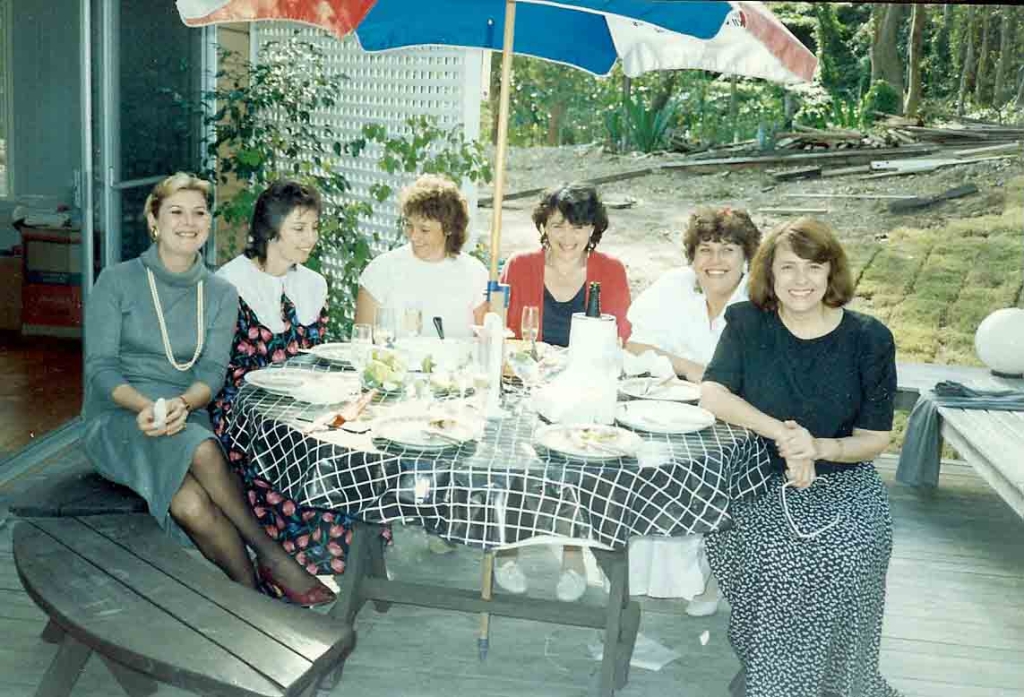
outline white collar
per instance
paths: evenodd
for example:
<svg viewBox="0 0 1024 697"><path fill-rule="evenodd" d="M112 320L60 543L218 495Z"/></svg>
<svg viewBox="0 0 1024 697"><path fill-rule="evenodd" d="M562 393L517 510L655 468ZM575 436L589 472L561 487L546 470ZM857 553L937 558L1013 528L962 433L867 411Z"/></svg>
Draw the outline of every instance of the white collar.
<svg viewBox="0 0 1024 697"><path fill-rule="evenodd" d="M237 288L239 295L253 311L261 324L277 335L285 330L281 299L284 294L295 306L297 318L302 325L309 325L316 321L327 300L327 285L325 279L318 273L301 265L295 264L282 276L274 276L259 270L251 259L240 255L223 266L216 274L229 281Z"/></svg>

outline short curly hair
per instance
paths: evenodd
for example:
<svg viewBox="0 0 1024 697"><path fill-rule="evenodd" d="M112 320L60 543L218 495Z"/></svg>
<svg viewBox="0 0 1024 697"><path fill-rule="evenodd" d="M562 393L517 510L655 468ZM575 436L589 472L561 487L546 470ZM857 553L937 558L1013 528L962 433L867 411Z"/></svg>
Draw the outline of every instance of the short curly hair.
<svg viewBox="0 0 1024 697"><path fill-rule="evenodd" d="M746 211L725 207L716 208L708 207L699 207L690 215L683 239L684 252L688 263L693 264L697 248L702 242L732 243L742 247L745 260L749 262L754 257L761 240L761 232L753 222Z"/></svg>
<svg viewBox="0 0 1024 697"><path fill-rule="evenodd" d="M212 186L210 182L193 174L184 172L177 172L156 184L147 197L144 206L144 214L158 220L161 206L164 200L181 191L197 191L203 195L208 207L212 207ZM156 239L154 232L149 230L152 239Z"/></svg>
<svg viewBox="0 0 1024 697"><path fill-rule="evenodd" d="M447 256L454 257L460 253L467 240L467 232L469 220L469 211L466 199L455 183L446 177L433 174L423 174L414 183L402 190L400 197L403 226L411 216L416 216L439 222L445 235L445 248Z"/></svg>
<svg viewBox="0 0 1024 697"><path fill-rule="evenodd" d="M777 248L786 246L802 259L830 265L828 287L823 298L823 304L833 308L842 307L853 298L854 285L847 256L836 235L828 225L810 217L802 217L777 226L766 238L751 263L748 291L750 301L763 310L774 311L778 309L779 302L774 289L775 280L772 268Z"/></svg>
<svg viewBox="0 0 1024 697"><path fill-rule="evenodd" d="M543 247L547 247L549 243L545 229L548 220L556 210L561 213L564 219L573 226L593 225L594 229L585 250L590 251L596 248L609 224L606 208L602 202L596 188L592 185L575 182L563 184L545 191L532 214L532 219L537 229L541 234L540 240Z"/></svg>

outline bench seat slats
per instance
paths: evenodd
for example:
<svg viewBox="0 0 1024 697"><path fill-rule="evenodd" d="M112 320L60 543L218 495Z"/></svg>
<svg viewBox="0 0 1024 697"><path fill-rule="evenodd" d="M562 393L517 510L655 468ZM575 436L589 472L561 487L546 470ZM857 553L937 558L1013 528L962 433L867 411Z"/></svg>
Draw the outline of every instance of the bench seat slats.
<svg viewBox="0 0 1024 697"><path fill-rule="evenodd" d="M227 611L312 663L336 658L340 651L327 651L350 633L349 629L312 611L296 612L296 608L277 600L257 596L258 604L252 602L254 594L231 584L223 584L224 577L218 570L208 567L197 568L196 562L182 549L167 550L167 536L148 515L127 516L95 516L80 520L82 523L183 584L194 589Z"/></svg>
<svg viewBox="0 0 1024 697"><path fill-rule="evenodd" d="M145 501L129 489L105 480L89 466L86 460L79 465L46 480L18 497L12 502L11 511L20 517L80 516L114 513L144 513L147 509Z"/></svg>
<svg viewBox="0 0 1024 697"><path fill-rule="evenodd" d="M62 545L41 528L22 522L14 531L15 556L24 586L35 601L80 641L123 663L169 683L205 686L225 695L224 682L238 688L233 694L278 696L284 694L280 686L247 665L239 664L228 651L211 641L200 641L193 630L144 597L124 586L84 557ZM117 560L100 557L99 563L117 576L123 573L133 581L141 571L126 567ZM211 674L221 676L215 681L208 679ZM72 520L64 519L63 524L72 524Z"/></svg>

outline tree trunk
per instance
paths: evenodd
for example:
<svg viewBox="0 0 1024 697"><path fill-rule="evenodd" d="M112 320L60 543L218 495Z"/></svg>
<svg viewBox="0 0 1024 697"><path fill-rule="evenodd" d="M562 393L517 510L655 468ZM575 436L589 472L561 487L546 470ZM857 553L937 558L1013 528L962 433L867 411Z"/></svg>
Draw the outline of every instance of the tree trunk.
<svg viewBox="0 0 1024 697"><path fill-rule="evenodd" d="M986 71L989 51L990 36L991 12L990 8L985 7L981 9L982 15L982 36L981 49L978 55L978 62L975 83L974 98L975 104L979 106L983 104L983 93L985 86Z"/></svg>
<svg viewBox="0 0 1024 697"><path fill-rule="evenodd" d="M870 50L872 83L879 79L886 80L900 95L905 92L903 64L898 51L898 33L901 21L903 20L906 6L901 4L874 5L874 14L875 26L872 46Z"/></svg>
<svg viewBox="0 0 1024 697"><path fill-rule="evenodd" d="M556 146L561 144L560 139L561 126L567 110L567 106L565 102L558 101L554 103L551 108L548 119L548 129L547 133L546 144L550 146Z"/></svg>
<svg viewBox="0 0 1024 697"><path fill-rule="evenodd" d="M957 106L957 115L961 117L964 113L965 102L968 86L969 79L974 70L975 55L974 46L974 35L973 30L974 26L975 6L971 4L968 8L966 37L967 35L966 54L962 69L959 90Z"/></svg>
<svg viewBox="0 0 1024 697"><path fill-rule="evenodd" d="M1014 21L1011 7L1003 7L999 54L992 105L999 109L1005 102L1005 85L1007 70L1012 59L1012 52Z"/></svg>
<svg viewBox="0 0 1024 697"><path fill-rule="evenodd" d="M908 61L909 85L903 112L908 116L915 116L919 108L922 92L922 75L921 60L923 37L923 29L926 22L926 6L922 4L914 4L912 12L911 31Z"/></svg>

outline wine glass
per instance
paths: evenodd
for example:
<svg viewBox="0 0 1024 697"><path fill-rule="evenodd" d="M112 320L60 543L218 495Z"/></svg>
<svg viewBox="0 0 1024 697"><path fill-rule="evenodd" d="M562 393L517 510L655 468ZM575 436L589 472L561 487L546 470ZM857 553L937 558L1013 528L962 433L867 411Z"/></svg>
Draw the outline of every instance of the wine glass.
<svg viewBox="0 0 1024 697"><path fill-rule="evenodd" d="M393 308L387 307L379 307L376 311L373 332L374 343L384 346L388 348L393 348L393 343L396 337L398 321L397 311Z"/></svg>
<svg viewBox="0 0 1024 697"><path fill-rule="evenodd" d="M405 307L402 319L402 335L405 337L416 338L420 336L422 332L422 310L418 307Z"/></svg>
<svg viewBox="0 0 1024 697"><path fill-rule="evenodd" d="M530 354L533 359L537 361L536 344L539 333L540 327L539 323L540 315L538 306L527 305L523 307L521 319L521 333L523 340L530 342Z"/></svg>
<svg viewBox="0 0 1024 697"><path fill-rule="evenodd" d="M367 323L357 323L353 325L351 340L352 345L351 360L353 367L361 373L369 358L369 353L372 346L372 325Z"/></svg>

